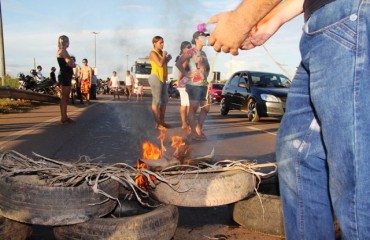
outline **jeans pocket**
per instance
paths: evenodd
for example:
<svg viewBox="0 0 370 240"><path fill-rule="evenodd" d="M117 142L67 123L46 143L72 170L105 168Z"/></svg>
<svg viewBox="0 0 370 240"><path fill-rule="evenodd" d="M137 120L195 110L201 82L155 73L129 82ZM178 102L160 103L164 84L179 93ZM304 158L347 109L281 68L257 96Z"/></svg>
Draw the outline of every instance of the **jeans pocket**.
<svg viewBox="0 0 370 240"><path fill-rule="evenodd" d="M314 24L309 20L305 25L304 30L306 35L311 36L322 34L326 37L329 38L344 47L354 52L356 48L357 28L357 18L358 18L356 14L351 14L343 19L331 24L318 29L317 26L311 26ZM310 32L310 29L317 29L314 31Z"/></svg>

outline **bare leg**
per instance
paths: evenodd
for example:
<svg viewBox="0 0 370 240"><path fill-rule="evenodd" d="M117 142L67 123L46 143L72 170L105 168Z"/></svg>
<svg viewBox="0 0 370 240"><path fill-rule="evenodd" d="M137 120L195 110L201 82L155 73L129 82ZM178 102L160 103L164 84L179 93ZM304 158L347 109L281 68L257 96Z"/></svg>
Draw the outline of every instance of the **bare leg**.
<svg viewBox="0 0 370 240"><path fill-rule="evenodd" d="M156 124L156 128L158 128L160 124L159 111L159 107L156 105L152 105L152 111Z"/></svg>
<svg viewBox="0 0 370 240"><path fill-rule="evenodd" d="M62 122L67 120L68 119L67 110L67 106L69 98L70 90L71 92L71 87L69 86L62 86L61 99L60 104L61 116L61 120Z"/></svg>
<svg viewBox="0 0 370 240"><path fill-rule="evenodd" d="M182 128L185 129L189 127L187 121L188 110L188 106L180 106L180 115L182 124Z"/></svg>
<svg viewBox="0 0 370 240"><path fill-rule="evenodd" d="M196 101L190 100L189 113L188 112L189 121L191 129L191 135L194 136L198 136L197 132L196 131L196 121L195 116L199 106L199 101Z"/></svg>
<svg viewBox="0 0 370 240"><path fill-rule="evenodd" d="M164 119L165 117L166 105L160 105L159 110L160 110L159 115L159 119L161 124L164 124L165 123Z"/></svg>
<svg viewBox="0 0 370 240"><path fill-rule="evenodd" d="M207 105L207 101L202 101L201 104L201 106L204 106L201 109L198 120L198 123L196 127L197 134L203 137L205 137L204 133L203 132L203 125L208 113L210 109L210 105Z"/></svg>

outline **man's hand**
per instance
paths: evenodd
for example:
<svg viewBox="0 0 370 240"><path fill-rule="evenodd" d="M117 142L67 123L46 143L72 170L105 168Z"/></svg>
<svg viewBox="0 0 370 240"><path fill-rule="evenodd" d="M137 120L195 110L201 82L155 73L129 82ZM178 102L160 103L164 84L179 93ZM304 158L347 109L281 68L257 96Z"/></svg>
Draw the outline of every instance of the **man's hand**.
<svg viewBox="0 0 370 240"><path fill-rule="evenodd" d="M258 22L270 12L281 0L244 0L235 10L221 13L214 16L209 19L209 23L217 23L214 31L209 38L209 43L214 47L215 51L220 52L221 50L226 53L229 52L234 55L238 55L238 49L241 48L247 38L250 31Z"/></svg>
<svg viewBox="0 0 370 240"><path fill-rule="evenodd" d="M247 31L240 31L239 27L241 19L238 19L234 16L236 12L231 11L225 12L219 14L212 17L208 20L211 23L217 23L215 30L211 34L208 40L210 44L214 47L215 51L220 52L221 50L226 53L230 52L230 53L234 55L238 55L238 50L241 45L247 37L249 29L243 29Z"/></svg>

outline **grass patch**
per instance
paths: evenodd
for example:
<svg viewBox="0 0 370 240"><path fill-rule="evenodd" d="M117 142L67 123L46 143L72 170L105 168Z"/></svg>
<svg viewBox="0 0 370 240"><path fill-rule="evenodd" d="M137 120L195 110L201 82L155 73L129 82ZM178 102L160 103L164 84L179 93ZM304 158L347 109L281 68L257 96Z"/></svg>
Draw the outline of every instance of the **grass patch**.
<svg viewBox="0 0 370 240"><path fill-rule="evenodd" d="M25 112L34 108L31 101L27 100L12 100L8 98L1 98L0 101L0 113L20 113Z"/></svg>

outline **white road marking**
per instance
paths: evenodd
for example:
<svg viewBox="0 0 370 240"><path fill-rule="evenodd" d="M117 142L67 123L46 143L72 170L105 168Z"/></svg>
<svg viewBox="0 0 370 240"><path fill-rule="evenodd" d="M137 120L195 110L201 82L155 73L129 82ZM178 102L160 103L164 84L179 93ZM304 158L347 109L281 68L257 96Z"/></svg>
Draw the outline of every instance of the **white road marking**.
<svg viewBox="0 0 370 240"><path fill-rule="evenodd" d="M253 130L260 131L266 133L270 135L276 136L278 134L274 133L264 130L254 127L250 126L249 126L246 128Z"/></svg>
<svg viewBox="0 0 370 240"><path fill-rule="evenodd" d="M0 138L0 150L4 150L2 149L9 143L19 138L29 134L44 127L57 122L58 124L60 120L60 116L56 116L58 117L51 118L45 121L22 130L13 133L5 137ZM93 105L90 105L86 108L81 111L82 110L74 111L69 111L68 114L69 116L73 116L78 114L89 108L91 108L96 106L100 103L97 103Z"/></svg>

